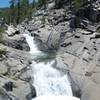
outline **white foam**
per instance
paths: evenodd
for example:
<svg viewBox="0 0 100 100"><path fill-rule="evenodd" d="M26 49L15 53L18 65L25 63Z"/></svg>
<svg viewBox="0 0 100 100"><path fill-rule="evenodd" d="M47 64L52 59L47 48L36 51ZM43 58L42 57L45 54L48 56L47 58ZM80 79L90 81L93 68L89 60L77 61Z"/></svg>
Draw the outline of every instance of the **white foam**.
<svg viewBox="0 0 100 100"><path fill-rule="evenodd" d="M56 96L53 95L49 96L42 96L32 99L33 100L81 100L79 98L68 96Z"/></svg>
<svg viewBox="0 0 100 100"><path fill-rule="evenodd" d="M70 82L68 81L68 77L66 73L66 75L62 75L59 71L55 69L50 65L52 65L52 61L51 63L46 63L48 64L42 63L33 63L33 70L34 76L33 74L34 78L34 84L33 84L35 87L37 92L37 96L48 95L65 95L72 96L72 92Z"/></svg>
<svg viewBox="0 0 100 100"><path fill-rule="evenodd" d="M28 44L30 48L30 53L33 54L37 54L42 52L40 51L39 51L35 43L34 38L34 36L33 38L27 30L25 30L25 34L23 34L25 37Z"/></svg>

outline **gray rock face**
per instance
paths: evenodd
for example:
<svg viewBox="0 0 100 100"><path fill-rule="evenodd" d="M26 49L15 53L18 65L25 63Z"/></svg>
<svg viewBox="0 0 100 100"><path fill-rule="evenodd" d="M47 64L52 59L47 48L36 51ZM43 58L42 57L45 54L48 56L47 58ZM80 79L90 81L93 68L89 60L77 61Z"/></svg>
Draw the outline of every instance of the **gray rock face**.
<svg viewBox="0 0 100 100"><path fill-rule="evenodd" d="M31 79L31 69L26 67L24 68L23 68L18 76L19 78L20 79L24 81L30 81Z"/></svg>
<svg viewBox="0 0 100 100"><path fill-rule="evenodd" d="M19 100L17 97L8 93L2 88L0 88L0 100Z"/></svg>
<svg viewBox="0 0 100 100"><path fill-rule="evenodd" d="M7 91L13 91L13 82L7 82L7 84L6 82L4 86L3 86L6 90Z"/></svg>
<svg viewBox="0 0 100 100"><path fill-rule="evenodd" d="M20 33L17 28L16 29L13 25L9 25L11 26L8 26L8 30L6 32L8 36L14 36L16 34L20 34Z"/></svg>
<svg viewBox="0 0 100 100"><path fill-rule="evenodd" d="M0 66L0 74L6 74L8 72L8 68L7 67L4 63L5 62L2 63L1 61Z"/></svg>
<svg viewBox="0 0 100 100"><path fill-rule="evenodd" d="M10 47L21 50L27 51L31 50L30 49L23 35L19 34L21 35L15 35L12 37L6 37L5 42L4 44Z"/></svg>
<svg viewBox="0 0 100 100"><path fill-rule="evenodd" d="M40 49L41 50L45 51L45 50L49 51L50 50L57 50L59 46L60 39L60 35L55 29L50 27L51 26L45 26L44 28L40 28L38 31L34 32L34 35L37 42L38 40L38 46ZM43 48L43 49L42 50L42 48Z"/></svg>
<svg viewBox="0 0 100 100"><path fill-rule="evenodd" d="M49 12L49 17L48 18L49 22L50 22L54 25L56 25L60 23L60 22L64 22L65 16L65 10L63 9L55 10L57 9L54 10Z"/></svg>
<svg viewBox="0 0 100 100"><path fill-rule="evenodd" d="M60 35L57 31L53 29L51 32L51 33L48 38L47 45L49 48L56 50L58 49L60 41Z"/></svg>
<svg viewBox="0 0 100 100"><path fill-rule="evenodd" d="M30 86L29 82L30 80L30 74L32 73L27 71L30 70L31 59L29 53L8 47L1 44L0 43L0 48L4 49L5 47L7 51L6 55L5 53L6 58L0 61L0 87L4 89L7 94L2 94L2 92L0 92L0 100L27 100L26 96L30 93L32 92ZM20 79L19 77L20 75Z"/></svg>
<svg viewBox="0 0 100 100"><path fill-rule="evenodd" d="M99 94L96 93L95 95L94 90L96 91L100 91L99 86L99 84L100 80L98 79L99 75L99 67L96 67L100 65L100 60L99 62L100 56L100 49L98 44L99 42L99 38L98 34L100 33L96 33L86 34L89 32L83 31L79 29L75 32L74 36L70 37L71 38L66 39L63 41L59 50L59 52L63 52L64 53L60 56L64 64L67 64L69 67L70 68L66 67L66 70L70 70L69 71L72 81L73 91L78 94L76 94L74 95L81 97L82 100L100 100L96 97L99 97ZM94 88L95 86L95 90Z"/></svg>
<svg viewBox="0 0 100 100"><path fill-rule="evenodd" d="M80 17L73 17L70 22L70 27L73 28L81 28L85 26L83 24L82 26L82 21Z"/></svg>
<svg viewBox="0 0 100 100"><path fill-rule="evenodd" d="M27 100L31 100L31 99L36 97L36 91L35 87L31 85L31 93L30 93L26 96Z"/></svg>

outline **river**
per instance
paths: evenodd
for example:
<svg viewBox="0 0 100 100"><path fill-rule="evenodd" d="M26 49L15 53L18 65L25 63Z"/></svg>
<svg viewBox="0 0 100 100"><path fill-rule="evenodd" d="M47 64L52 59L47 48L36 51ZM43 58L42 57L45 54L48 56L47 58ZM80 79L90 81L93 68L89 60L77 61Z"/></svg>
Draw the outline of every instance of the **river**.
<svg viewBox="0 0 100 100"><path fill-rule="evenodd" d="M67 73L66 74L62 72L61 72L53 67L51 67L55 65L54 64L55 60L54 59L45 61L47 59L49 59L50 55L48 56L49 55L39 50L34 40L34 36L33 38L28 31L27 32L26 30L24 35L28 44L30 48L30 52L33 57L32 69L32 76L34 81L33 84L34 85L36 89L37 97L32 99L33 100L56 100L54 99L61 100L79 100L79 98L73 97L71 86L70 82L69 81ZM43 60L37 61L40 59L43 59L41 58L45 58L45 60ZM38 58L37 60L34 60L34 59Z"/></svg>

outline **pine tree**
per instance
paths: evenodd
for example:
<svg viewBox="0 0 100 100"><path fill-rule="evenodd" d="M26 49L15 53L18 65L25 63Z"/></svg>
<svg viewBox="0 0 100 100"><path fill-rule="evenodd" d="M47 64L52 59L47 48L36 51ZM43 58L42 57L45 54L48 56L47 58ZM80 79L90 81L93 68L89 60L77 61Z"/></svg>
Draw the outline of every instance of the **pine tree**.
<svg viewBox="0 0 100 100"><path fill-rule="evenodd" d="M15 14L16 16L15 11L15 0L11 0L10 3L10 22L15 24Z"/></svg>
<svg viewBox="0 0 100 100"><path fill-rule="evenodd" d="M80 8L83 2L81 1L83 0L76 0L74 1L75 5L75 8L78 9Z"/></svg>
<svg viewBox="0 0 100 100"><path fill-rule="evenodd" d="M69 0L70 10L72 10L72 0Z"/></svg>
<svg viewBox="0 0 100 100"><path fill-rule="evenodd" d="M36 4L35 0L33 0L32 3L32 8L34 9L35 8L35 4Z"/></svg>
<svg viewBox="0 0 100 100"><path fill-rule="evenodd" d="M29 4L29 0L21 0L21 11L20 9L21 13L21 20L25 20L23 19L28 18L28 12Z"/></svg>
<svg viewBox="0 0 100 100"><path fill-rule="evenodd" d="M17 24L21 23L20 22L20 16L21 18L20 11L20 7L21 9L20 4L20 0L18 0L17 5Z"/></svg>
<svg viewBox="0 0 100 100"><path fill-rule="evenodd" d="M80 9L80 8L85 6L85 5L89 4L88 0L74 0L75 7L76 9ZM90 4L91 4L91 0L90 0Z"/></svg>

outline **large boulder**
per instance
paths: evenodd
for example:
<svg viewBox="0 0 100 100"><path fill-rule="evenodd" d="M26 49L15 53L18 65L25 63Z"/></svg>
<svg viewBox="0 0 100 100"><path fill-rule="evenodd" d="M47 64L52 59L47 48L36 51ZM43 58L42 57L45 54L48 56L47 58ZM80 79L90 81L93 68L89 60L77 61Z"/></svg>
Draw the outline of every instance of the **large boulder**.
<svg viewBox="0 0 100 100"><path fill-rule="evenodd" d="M8 26L8 30L6 31L8 35L8 36L12 36L16 34L19 34L20 33L17 28L16 29L13 25L9 25L11 26Z"/></svg>
<svg viewBox="0 0 100 100"><path fill-rule="evenodd" d="M37 96L35 87L31 84L30 83L31 88L31 92L27 95L26 96L27 100L31 100Z"/></svg>
<svg viewBox="0 0 100 100"><path fill-rule="evenodd" d="M27 42L26 41L25 37L21 34L19 35L15 35L12 37L10 37L6 36L4 44L10 47L21 50L27 51L31 50L30 49Z"/></svg>
<svg viewBox="0 0 100 100"><path fill-rule="evenodd" d="M56 67L61 70L67 72L69 72L70 77L73 91L74 95L81 98L81 100L99 100L100 95L99 94L100 89L99 86L100 88L99 82L100 84L100 78L99 80L100 74L100 68L97 66L96 65L94 61L89 64L83 59L81 59L73 55L66 53L64 54L58 55L56 61L57 61L57 65Z"/></svg>
<svg viewBox="0 0 100 100"><path fill-rule="evenodd" d="M36 41L39 40L37 41L41 43L37 43L40 45L38 45L40 49L45 50L57 50L59 46L60 39L60 35L56 30L49 26L45 26L44 28L40 28L38 31L34 32L34 34ZM41 44L42 44L42 45L41 46Z"/></svg>

